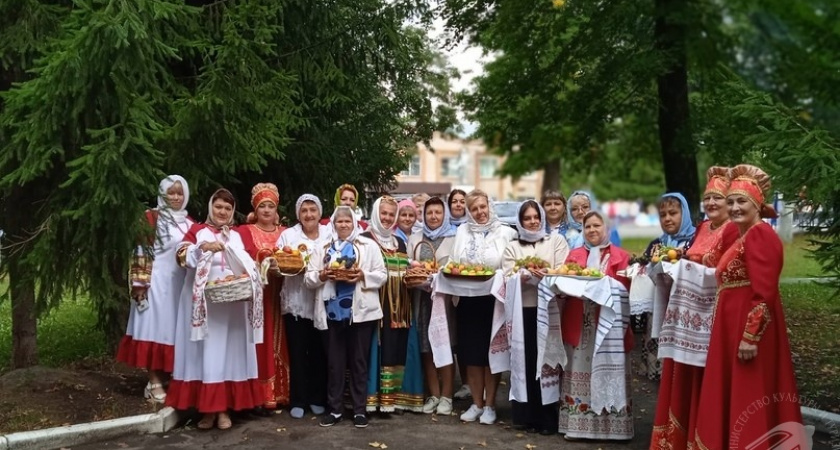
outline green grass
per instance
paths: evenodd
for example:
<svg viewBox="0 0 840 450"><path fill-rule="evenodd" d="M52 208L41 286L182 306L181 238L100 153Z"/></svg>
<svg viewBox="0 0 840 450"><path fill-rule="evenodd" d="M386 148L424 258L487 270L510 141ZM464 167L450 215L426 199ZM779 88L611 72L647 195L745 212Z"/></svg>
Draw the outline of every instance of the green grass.
<svg viewBox="0 0 840 450"><path fill-rule="evenodd" d="M821 408L840 413L840 297L835 297L833 288L812 283L798 283L781 286L782 301L789 333L800 395L809 401L814 401Z"/></svg>
<svg viewBox="0 0 840 450"><path fill-rule="evenodd" d="M808 243L809 236L800 234L795 236L793 242L784 245L785 260L782 273L782 277L787 278L791 277L796 278L819 277L826 276L826 274L818 262L812 258L810 250L815 247Z"/></svg>
<svg viewBox="0 0 840 450"><path fill-rule="evenodd" d="M642 255L653 238L622 238L622 243L621 248L622 248L632 255L634 254L638 256Z"/></svg>
<svg viewBox="0 0 840 450"><path fill-rule="evenodd" d="M49 366L61 366L85 358L105 355L107 347L104 334L96 328L96 312L87 298L81 298L77 300L65 299L59 307L40 319L38 325L38 347L40 363ZM0 373L5 372L10 366L12 348L11 313L11 303L6 299L0 305L0 342ZM6 290L6 281L0 281L0 293Z"/></svg>
<svg viewBox="0 0 840 450"><path fill-rule="evenodd" d="M812 258L810 250L815 247L808 243L809 236L800 234L795 236L793 242L784 244L784 264L782 274L782 278L800 278L821 277L828 276L818 262ZM652 239L648 238L626 238L622 240L622 246L628 253L633 254L640 255L646 250L647 246Z"/></svg>

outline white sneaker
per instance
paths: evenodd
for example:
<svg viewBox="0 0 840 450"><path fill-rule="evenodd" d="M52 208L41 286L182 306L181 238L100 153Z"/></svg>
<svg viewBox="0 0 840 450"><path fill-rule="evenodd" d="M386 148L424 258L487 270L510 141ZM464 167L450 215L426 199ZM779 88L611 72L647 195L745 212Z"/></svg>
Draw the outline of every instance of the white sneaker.
<svg viewBox="0 0 840 450"><path fill-rule="evenodd" d="M439 398L434 396L430 396L427 400L423 407L423 414L431 414L435 412L440 402Z"/></svg>
<svg viewBox="0 0 840 450"><path fill-rule="evenodd" d="M441 397L437 406L436 410L436 414L441 415L447 415L445 416L451 415L453 409L452 406L452 399L444 397Z"/></svg>
<svg viewBox="0 0 840 450"><path fill-rule="evenodd" d="M468 385L462 385L459 389L453 396L454 399L466 399L471 397L471 393Z"/></svg>
<svg viewBox="0 0 840 450"><path fill-rule="evenodd" d="M484 408L481 408L474 404L470 408L460 416L460 420L466 422L473 422L483 415L484 411Z"/></svg>
<svg viewBox="0 0 840 450"><path fill-rule="evenodd" d="M479 420L480 424L491 425L496 421L496 415L495 408L489 407L485 407Z"/></svg>

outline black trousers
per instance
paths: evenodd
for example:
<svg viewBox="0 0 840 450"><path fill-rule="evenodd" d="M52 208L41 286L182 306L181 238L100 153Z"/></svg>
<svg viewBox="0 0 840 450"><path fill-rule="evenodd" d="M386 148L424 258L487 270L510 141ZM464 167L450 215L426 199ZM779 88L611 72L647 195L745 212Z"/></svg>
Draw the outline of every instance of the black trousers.
<svg viewBox="0 0 840 450"><path fill-rule="evenodd" d="M546 430L556 433L558 429L558 405L554 403L549 405L542 405L540 381L536 379L537 349L537 307L525 307L523 311L523 317L526 385L528 399L526 403L511 401L513 424L517 426L523 426L541 431Z"/></svg>
<svg viewBox="0 0 840 450"><path fill-rule="evenodd" d="M327 374L326 332L315 328L312 320L297 317L291 314L284 314L284 320L288 345L290 373L290 406L303 408L309 405L326 406Z"/></svg>
<svg viewBox="0 0 840 450"><path fill-rule="evenodd" d="M346 321L328 321L327 341L328 357L328 379L327 396L330 412L334 414L341 414L343 410L343 398L345 382L345 373L348 369L350 373L350 391L354 414L365 414L366 408L368 376L372 336L379 321L374 321L350 324Z"/></svg>

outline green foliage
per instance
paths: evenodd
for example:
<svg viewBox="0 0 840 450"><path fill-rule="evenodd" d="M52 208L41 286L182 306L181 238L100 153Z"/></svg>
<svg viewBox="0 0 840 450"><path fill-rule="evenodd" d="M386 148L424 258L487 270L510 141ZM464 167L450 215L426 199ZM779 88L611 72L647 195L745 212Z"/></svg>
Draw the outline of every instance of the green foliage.
<svg viewBox="0 0 840 450"><path fill-rule="evenodd" d="M297 0L212 1L154 0L119 1L77 0L71 5L59 1L0 1L0 78L7 84L0 84L0 187L7 208L29 208L21 233L11 236L11 259L24 263L36 284L41 311L54 307L65 295L88 291L99 312L99 324L116 334L127 304L125 281L128 257L138 237L151 231L139 220L150 199L155 199L157 182L168 172L183 175L191 184L193 210L203 217L205 201L216 187L224 184L236 190L245 213L251 185L257 181L277 182L287 204L306 191L331 199L334 187L347 181L374 190L389 183L406 164L406 144L429 138L435 128L451 126L455 115L448 105L450 68L432 51L423 31L405 26L410 21L424 27L430 20L428 6L422 1L309 2Z"/></svg>
<svg viewBox="0 0 840 450"><path fill-rule="evenodd" d="M52 310L40 319L38 325L38 344L41 363L48 366L59 366L78 361L84 358L102 356L107 353L105 335L98 331L91 331L97 326L97 315L94 307L88 299L66 299L57 308ZM0 336L11 336L11 305L7 302L3 302L0 306ZM12 345L12 339L1 339L0 344L0 373L5 372L11 359ZM5 283L0 283L0 289L5 289ZM79 330L88 330L82 334Z"/></svg>

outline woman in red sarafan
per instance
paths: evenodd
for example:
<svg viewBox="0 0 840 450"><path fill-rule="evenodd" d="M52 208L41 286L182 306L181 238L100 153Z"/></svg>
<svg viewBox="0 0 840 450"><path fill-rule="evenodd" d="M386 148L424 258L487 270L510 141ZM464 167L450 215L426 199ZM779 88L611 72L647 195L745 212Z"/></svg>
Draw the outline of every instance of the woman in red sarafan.
<svg viewBox="0 0 840 450"><path fill-rule="evenodd" d="M662 373L651 441L649 449L685 450L693 440L697 417L697 410L704 368L676 362L670 358L664 358L662 364ZM738 227L730 221L725 199L728 186L728 168L715 166L707 170L707 184L704 192L703 201L704 210L708 218L700 223L686 255L691 261L711 267L715 267L724 251L730 247L738 237Z"/></svg>
<svg viewBox="0 0 840 450"><path fill-rule="evenodd" d="M775 217L775 211L764 203L764 194L770 187L769 176L756 166L740 165L730 169L727 202L730 218L740 231L740 237L723 255L717 266L718 290L707 362L703 376L694 442L695 447L701 449L774 449L781 439L803 441L805 436L786 327L778 288L783 261L783 246L771 226L761 221L762 217Z"/></svg>
<svg viewBox="0 0 840 450"><path fill-rule="evenodd" d="M283 279L269 273L269 283L265 286L263 296L265 321L263 343L256 346L258 366L258 377L264 392L263 412L276 409L279 404L283 405L289 403L289 394L288 349L282 321L276 311L275 305L278 301ZM246 248L259 266L265 258L273 254L280 235L285 228L279 225L279 216L277 210L279 202L279 192L275 184L269 183L259 183L252 188L251 203L255 211L248 215L247 224L238 228Z"/></svg>

